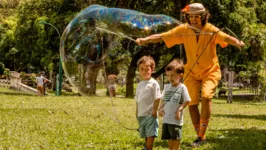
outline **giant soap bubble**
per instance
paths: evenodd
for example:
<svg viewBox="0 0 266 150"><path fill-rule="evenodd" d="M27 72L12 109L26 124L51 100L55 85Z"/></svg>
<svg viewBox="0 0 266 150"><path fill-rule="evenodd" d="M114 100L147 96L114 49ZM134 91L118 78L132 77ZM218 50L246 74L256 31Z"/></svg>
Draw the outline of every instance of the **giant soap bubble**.
<svg viewBox="0 0 266 150"><path fill-rule="evenodd" d="M69 82L77 89L79 93L85 96L88 96L90 101L94 103L103 113L114 119L119 121L125 126L129 128L137 128L137 122L135 118L135 102L131 99L117 98L118 97L122 97L125 93L125 81L129 65L132 58L128 50L123 47L123 40L132 41L137 37L144 37L156 33L166 31L182 23L181 22L171 17L164 15L148 15L138 11L115 8L110 8L98 5L91 5L79 13L67 26L62 36L60 46L60 54L64 71ZM117 97L115 98L109 98L99 97L105 95L108 87L108 77L111 73L117 77L116 86ZM120 112L114 111L114 108L120 111Z"/></svg>

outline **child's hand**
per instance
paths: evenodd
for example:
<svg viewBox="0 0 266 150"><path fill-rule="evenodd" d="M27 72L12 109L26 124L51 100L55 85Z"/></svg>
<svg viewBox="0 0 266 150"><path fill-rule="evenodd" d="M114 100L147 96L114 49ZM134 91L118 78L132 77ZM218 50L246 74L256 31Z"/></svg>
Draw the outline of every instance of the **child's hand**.
<svg viewBox="0 0 266 150"><path fill-rule="evenodd" d="M155 118L157 118L158 114L157 116L157 111L152 111L152 116Z"/></svg>
<svg viewBox="0 0 266 150"><path fill-rule="evenodd" d="M159 116L163 117L164 115L164 109L160 109L159 114Z"/></svg>
<svg viewBox="0 0 266 150"><path fill-rule="evenodd" d="M180 120L181 118L181 111L183 111L178 109L176 112L175 117L176 120Z"/></svg>

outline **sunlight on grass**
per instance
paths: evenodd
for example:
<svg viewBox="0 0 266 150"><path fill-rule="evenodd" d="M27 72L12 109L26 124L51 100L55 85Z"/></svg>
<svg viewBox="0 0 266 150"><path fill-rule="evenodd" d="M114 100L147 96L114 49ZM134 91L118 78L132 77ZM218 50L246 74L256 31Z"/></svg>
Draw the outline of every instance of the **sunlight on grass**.
<svg viewBox="0 0 266 150"><path fill-rule="evenodd" d="M128 130L123 127L137 129L137 122L135 116L135 102L133 99L100 97L92 97L88 98L80 96L62 96L58 97L54 96L38 97L12 91L4 88L0 88L0 115L1 119L0 124L0 141L1 139L0 149L96 149L128 149L133 150L143 148L144 140L139 138L139 133L135 130ZM260 150L266 149L266 111L266 103L261 103L235 102L231 104L227 104L225 99L217 99L213 101L213 113L207 133L207 137L208 143L197 149L225 150L229 149L235 150L239 149ZM189 115L187 108L185 111L185 124L183 128L183 137L181 147L183 149L191 149L190 143L196 138ZM155 141L154 146L154 150L160 150L167 149L167 143L158 137ZM119 124L119 120L123 126ZM114 106L112 108L112 101ZM161 135L161 128L159 135Z"/></svg>

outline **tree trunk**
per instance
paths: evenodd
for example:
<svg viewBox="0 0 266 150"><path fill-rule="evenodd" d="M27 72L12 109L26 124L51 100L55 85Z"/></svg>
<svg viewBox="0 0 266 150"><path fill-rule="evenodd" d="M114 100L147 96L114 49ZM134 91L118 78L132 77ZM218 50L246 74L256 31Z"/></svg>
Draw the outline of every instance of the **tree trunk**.
<svg viewBox="0 0 266 150"><path fill-rule="evenodd" d="M56 74L53 74L53 75L52 79L53 77L52 84L53 82L52 90L55 91L56 89L55 90L56 78Z"/></svg>
<svg viewBox="0 0 266 150"><path fill-rule="evenodd" d="M126 78L126 97L134 97L134 79L136 75L135 70L136 72L137 67L137 63L136 63L137 61L132 60L127 73ZM138 61L138 58L134 59L136 60L137 59Z"/></svg>
<svg viewBox="0 0 266 150"><path fill-rule="evenodd" d="M102 66L96 66L96 67L89 64L90 65L85 66L86 71L84 75L85 75L86 91L85 89L86 93L87 93L91 95L91 94L94 95L96 94L96 88L97 78L99 71L101 67Z"/></svg>
<svg viewBox="0 0 266 150"><path fill-rule="evenodd" d="M54 88L53 75L53 71L52 69L49 73L49 80L52 81L50 89L53 89Z"/></svg>
<svg viewBox="0 0 266 150"><path fill-rule="evenodd" d="M234 72L230 70L229 69L229 73L228 86L228 92L227 103L232 103L233 99L233 87L234 73L233 75Z"/></svg>
<svg viewBox="0 0 266 150"><path fill-rule="evenodd" d="M125 1L123 0L118 0L116 4L116 7L121 8L125 8Z"/></svg>

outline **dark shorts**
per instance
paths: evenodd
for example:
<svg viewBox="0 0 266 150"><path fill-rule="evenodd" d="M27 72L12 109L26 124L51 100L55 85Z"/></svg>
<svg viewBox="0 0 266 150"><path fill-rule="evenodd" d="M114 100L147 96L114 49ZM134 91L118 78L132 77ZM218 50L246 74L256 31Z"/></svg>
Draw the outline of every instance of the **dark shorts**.
<svg viewBox="0 0 266 150"><path fill-rule="evenodd" d="M174 124L168 124L164 123L162 127L162 140L180 140L182 137L182 126L172 125Z"/></svg>

